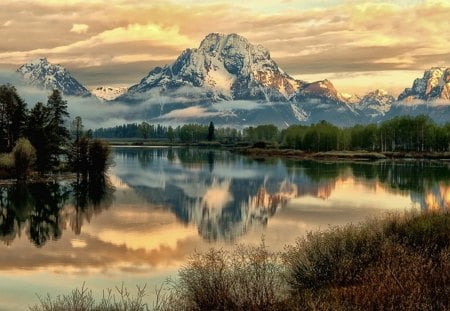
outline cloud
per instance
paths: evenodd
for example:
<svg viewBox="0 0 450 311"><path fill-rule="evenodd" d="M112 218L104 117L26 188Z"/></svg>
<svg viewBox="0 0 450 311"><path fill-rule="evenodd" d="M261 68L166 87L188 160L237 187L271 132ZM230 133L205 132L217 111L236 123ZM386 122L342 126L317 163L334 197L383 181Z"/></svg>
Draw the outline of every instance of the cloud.
<svg viewBox="0 0 450 311"><path fill-rule="evenodd" d="M85 24L73 24L73 25L70 31L78 34L82 34L87 32L89 28L89 25Z"/></svg>
<svg viewBox="0 0 450 311"><path fill-rule="evenodd" d="M450 30L447 24L450 8L448 1L284 1L269 1L241 3L220 1L155 1L143 3L136 1L108 1L98 0L80 5L80 1L71 1L61 4L57 1L5 1L0 12L0 20L7 21L14 15L14 22L7 27L0 27L0 37L5 38L0 49L0 63L19 65L42 54L72 70L95 69L99 77L119 76L114 69L120 64L134 64L128 69L122 66L123 84L135 82L142 78L143 69L136 70L136 64L144 66L147 73L155 65L162 65L174 61L183 49L197 47L202 38L209 32L238 33L248 38L251 42L261 44L269 49L273 58L287 72L292 75L324 73L412 70L424 69L439 64L448 63L448 47L450 43ZM87 79L95 86L103 83L90 75ZM90 25L86 30L81 26L75 25Z"/></svg>
<svg viewBox="0 0 450 311"><path fill-rule="evenodd" d="M217 112L208 112L206 108L201 107L197 106L192 106L194 107L190 107L182 109L178 109L171 111L168 113L160 117L160 119L169 119L173 118L178 119L187 119L192 118L207 117L214 116L218 114Z"/></svg>
<svg viewBox="0 0 450 311"><path fill-rule="evenodd" d="M3 23L4 28L5 27L7 27L11 25L12 24L12 20L9 20Z"/></svg>

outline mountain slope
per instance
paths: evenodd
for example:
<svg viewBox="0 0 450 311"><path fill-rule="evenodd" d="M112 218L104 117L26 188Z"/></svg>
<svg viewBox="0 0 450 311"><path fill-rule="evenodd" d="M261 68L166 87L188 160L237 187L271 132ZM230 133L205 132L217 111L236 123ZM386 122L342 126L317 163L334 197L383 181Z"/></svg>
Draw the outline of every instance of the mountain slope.
<svg viewBox="0 0 450 311"><path fill-rule="evenodd" d="M415 99L422 100L436 100L434 99L450 100L450 68L442 67L434 67L430 69L425 71L423 77L415 79L412 88L407 88L399 95L398 100L402 100L407 102Z"/></svg>
<svg viewBox="0 0 450 311"><path fill-rule="evenodd" d="M169 122L203 122L214 117L215 123L245 125L268 123L273 123L283 127L291 124L317 122L323 119L341 125L352 125L360 120L359 114L335 88L330 81L326 80L309 83L295 79L286 73L271 59L269 51L260 45L253 45L246 39L236 34L223 34L211 33L204 38L197 49L185 49L172 64L155 68L137 84L130 87L127 93L116 99L121 102L147 105L146 117L163 119ZM219 110L216 103L223 103ZM200 112L196 115L192 115L193 111Z"/></svg>
<svg viewBox="0 0 450 311"><path fill-rule="evenodd" d="M306 83L299 87L296 93L291 99L292 104L303 111L308 116L303 120L298 120L304 123L315 123L324 120L340 125L352 125L358 122L361 118L358 111L356 111L352 105L348 103L346 98L341 95L335 88L333 84L328 79L323 80L310 83Z"/></svg>
<svg viewBox="0 0 450 311"><path fill-rule="evenodd" d="M386 91L379 89L370 92L364 96L356 107L365 117L367 117L369 121L373 121L375 119L383 116L388 113L395 99L393 96L389 95Z"/></svg>
<svg viewBox="0 0 450 311"><path fill-rule="evenodd" d="M217 100L252 100L275 101L286 101L293 95L302 82L291 77L279 68L277 64L271 59L269 51L260 45L252 45L244 38L236 34L228 35L213 33L206 36L197 49L185 49L173 64L155 68L139 83L131 87L127 95L129 97L136 94L148 92L157 88L160 92L173 91L184 87L189 98L199 94L201 98L207 98Z"/></svg>
<svg viewBox="0 0 450 311"><path fill-rule="evenodd" d="M25 83L32 86L48 90L59 89L64 95L75 96L88 96L92 94L70 74L68 70L61 66L52 64L44 57L43 57L23 65L15 71L20 74Z"/></svg>

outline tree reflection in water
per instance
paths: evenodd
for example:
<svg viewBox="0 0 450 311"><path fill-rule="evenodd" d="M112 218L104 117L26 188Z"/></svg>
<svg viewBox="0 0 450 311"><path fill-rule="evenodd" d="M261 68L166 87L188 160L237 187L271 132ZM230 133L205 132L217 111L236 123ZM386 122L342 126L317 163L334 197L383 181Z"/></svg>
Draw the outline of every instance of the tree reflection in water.
<svg viewBox="0 0 450 311"><path fill-rule="evenodd" d="M114 189L107 178L103 177L89 182L34 183L30 184L18 183L0 188L0 239L9 244L25 230L31 242L38 247L42 247L50 240L58 240L62 235L68 221L72 230L77 234L81 233L81 228L84 219L88 221L96 214L112 205Z"/></svg>

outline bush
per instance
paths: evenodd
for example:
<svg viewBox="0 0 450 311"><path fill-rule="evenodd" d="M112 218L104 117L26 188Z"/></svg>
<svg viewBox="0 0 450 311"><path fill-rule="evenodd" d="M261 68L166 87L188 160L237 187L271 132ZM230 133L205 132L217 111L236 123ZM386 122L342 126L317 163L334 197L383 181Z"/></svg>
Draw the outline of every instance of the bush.
<svg viewBox="0 0 450 311"><path fill-rule="evenodd" d="M4 153L2 154L0 154L0 169L7 169L5 170L13 169L14 167L14 161L11 155L12 154Z"/></svg>
<svg viewBox="0 0 450 311"><path fill-rule="evenodd" d="M22 179L26 178L31 168L36 161L36 151L28 139L20 138L16 143L16 144L12 151L12 155L14 160L14 165L16 173L17 178Z"/></svg>
<svg viewBox="0 0 450 311"><path fill-rule="evenodd" d="M8 154L4 153L5 154L0 154L0 178L9 178L13 175L14 167L14 161L11 155L12 154Z"/></svg>
<svg viewBox="0 0 450 311"><path fill-rule="evenodd" d="M288 293L286 284L283 278L284 273L282 263L278 254L269 252L263 243L258 247L239 246L234 252L229 253L222 250L211 250L204 254L196 254L190 258L188 264L179 271L179 279L171 284L171 289L160 306L160 310L287 310Z"/></svg>
<svg viewBox="0 0 450 311"><path fill-rule="evenodd" d="M298 239L295 245L289 247L283 256L288 268L288 281L293 289L300 291L307 289L318 289L329 286L344 286L359 281L362 273L369 263L376 261L380 257L382 242L382 233L379 226L375 223L357 226L351 225L341 228L337 227L325 232L308 233L304 238Z"/></svg>
<svg viewBox="0 0 450 311"><path fill-rule="evenodd" d="M414 251L419 252L425 256L432 256L438 254L442 250L450 247L449 229L450 227L450 213L438 213L428 212L430 213L415 214L411 214L400 217L392 216L384 222L384 231L387 237L392 241L398 243L407 247Z"/></svg>
<svg viewBox="0 0 450 311"><path fill-rule="evenodd" d="M378 261L367 268L362 277L361 282L347 287L338 287L331 289L331 300L342 309L367 310L447 310L450 305L450 254L449 249L437 253L439 260L434 262L419 254L397 244L387 244L383 246L382 255Z"/></svg>
<svg viewBox="0 0 450 311"><path fill-rule="evenodd" d="M110 160L111 151L111 147L105 142L100 140L94 139L89 145L89 176L91 179L99 177L104 175L111 164L111 158Z"/></svg>
<svg viewBox="0 0 450 311"><path fill-rule="evenodd" d="M287 281L291 287L292 299L298 309L347 310L387 309L406 310L414 309L427 310L442 310L450 308L450 213L434 213L410 214L403 216L391 215L385 219L369 222L357 226L351 225L341 228L333 228L325 232L309 233L306 238L299 239L295 245L287 248L284 257L287 268Z"/></svg>
<svg viewBox="0 0 450 311"><path fill-rule="evenodd" d="M44 298L39 296L40 303L29 308L32 311L141 311L148 310L147 306L143 301L145 294L145 287L137 287L137 292L135 297L122 285L120 288L116 287L116 293L113 293L113 290L109 289L104 292L101 301L97 303L94 298L92 291L87 288L83 285L80 289L75 289L69 295L58 296L54 299L49 295Z"/></svg>
<svg viewBox="0 0 450 311"><path fill-rule="evenodd" d="M206 253L193 255L179 273L178 279L159 289L154 309L159 311L170 310L396 310L450 310L450 213L409 214L405 216L391 215L385 219L370 221L363 224L332 228L328 231L312 233L300 239L283 254L269 252L263 241L259 247L239 246L232 252L212 249ZM41 308L36 307L31 311L52 310L74 310L68 302L83 301L89 308L80 308L76 310L125 310L114 308L106 309L96 308L90 294L81 290L53 301L49 298L41 300Z"/></svg>

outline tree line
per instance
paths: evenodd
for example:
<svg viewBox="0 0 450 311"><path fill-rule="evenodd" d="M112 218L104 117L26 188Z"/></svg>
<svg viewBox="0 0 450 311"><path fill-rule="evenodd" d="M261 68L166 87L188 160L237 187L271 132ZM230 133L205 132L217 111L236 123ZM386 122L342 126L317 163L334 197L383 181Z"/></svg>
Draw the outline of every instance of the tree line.
<svg viewBox="0 0 450 311"><path fill-rule="evenodd" d="M109 163L110 150L108 145L100 141L91 139L88 132L84 132L80 116L75 119L72 127L68 127L69 119L69 114L67 110L67 102L63 99L60 91L55 90L49 95L46 103L38 102L30 110L24 100L19 96L15 87L9 84L0 85L0 176L26 178L30 172L35 171L41 174L56 171L64 170L82 172L84 177L99 175L106 170ZM80 165L81 162L87 165Z"/></svg>
<svg viewBox="0 0 450 311"><path fill-rule="evenodd" d="M197 124L190 124L180 125L175 127L158 124L150 124L146 121L139 123L132 123L120 125L109 128L101 128L97 129L92 132L93 137L114 139L115 138L122 139L126 138L137 139L167 140L171 142L194 143L205 141L218 141L225 142L227 141L234 142L242 140L242 131L234 128L216 128L213 122L210 122L209 125Z"/></svg>
<svg viewBox="0 0 450 311"><path fill-rule="evenodd" d="M208 125L196 124L187 124L173 128L173 126L153 125L146 122L129 124L103 129L98 129L93 132L94 137L111 138L128 138L161 139L169 140L170 142L195 143L208 140L215 140L222 143L244 143L262 146L270 144L285 148L302 150L310 152L354 150L362 150L386 152L407 151L427 152L432 151L440 152L449 150L450 142L450 123L440 125L433 122L428 116L421 115L417 116L400 116L377 124L357 125L346 128L341 128L325 121L309 125L292 125L285 129L279 129L275 125L269 124L248 127L241 130L234 128L215 128L212 122Z"/></svg>
<svg viewBox="0 0 450 311"><path fill-rule="evenodd" d="M283 146L294 149L299 149L307 151L356 150L364 150L386 152L405 151L428 152L439 152L448 151L450 147L450 123L442 125L436 124L428 116L421 115L417 116L400 116L383 122L378 124L358 125L347 128L339 128L325 121L309 126L292 126L280 132L279 141Z"/></svg>

